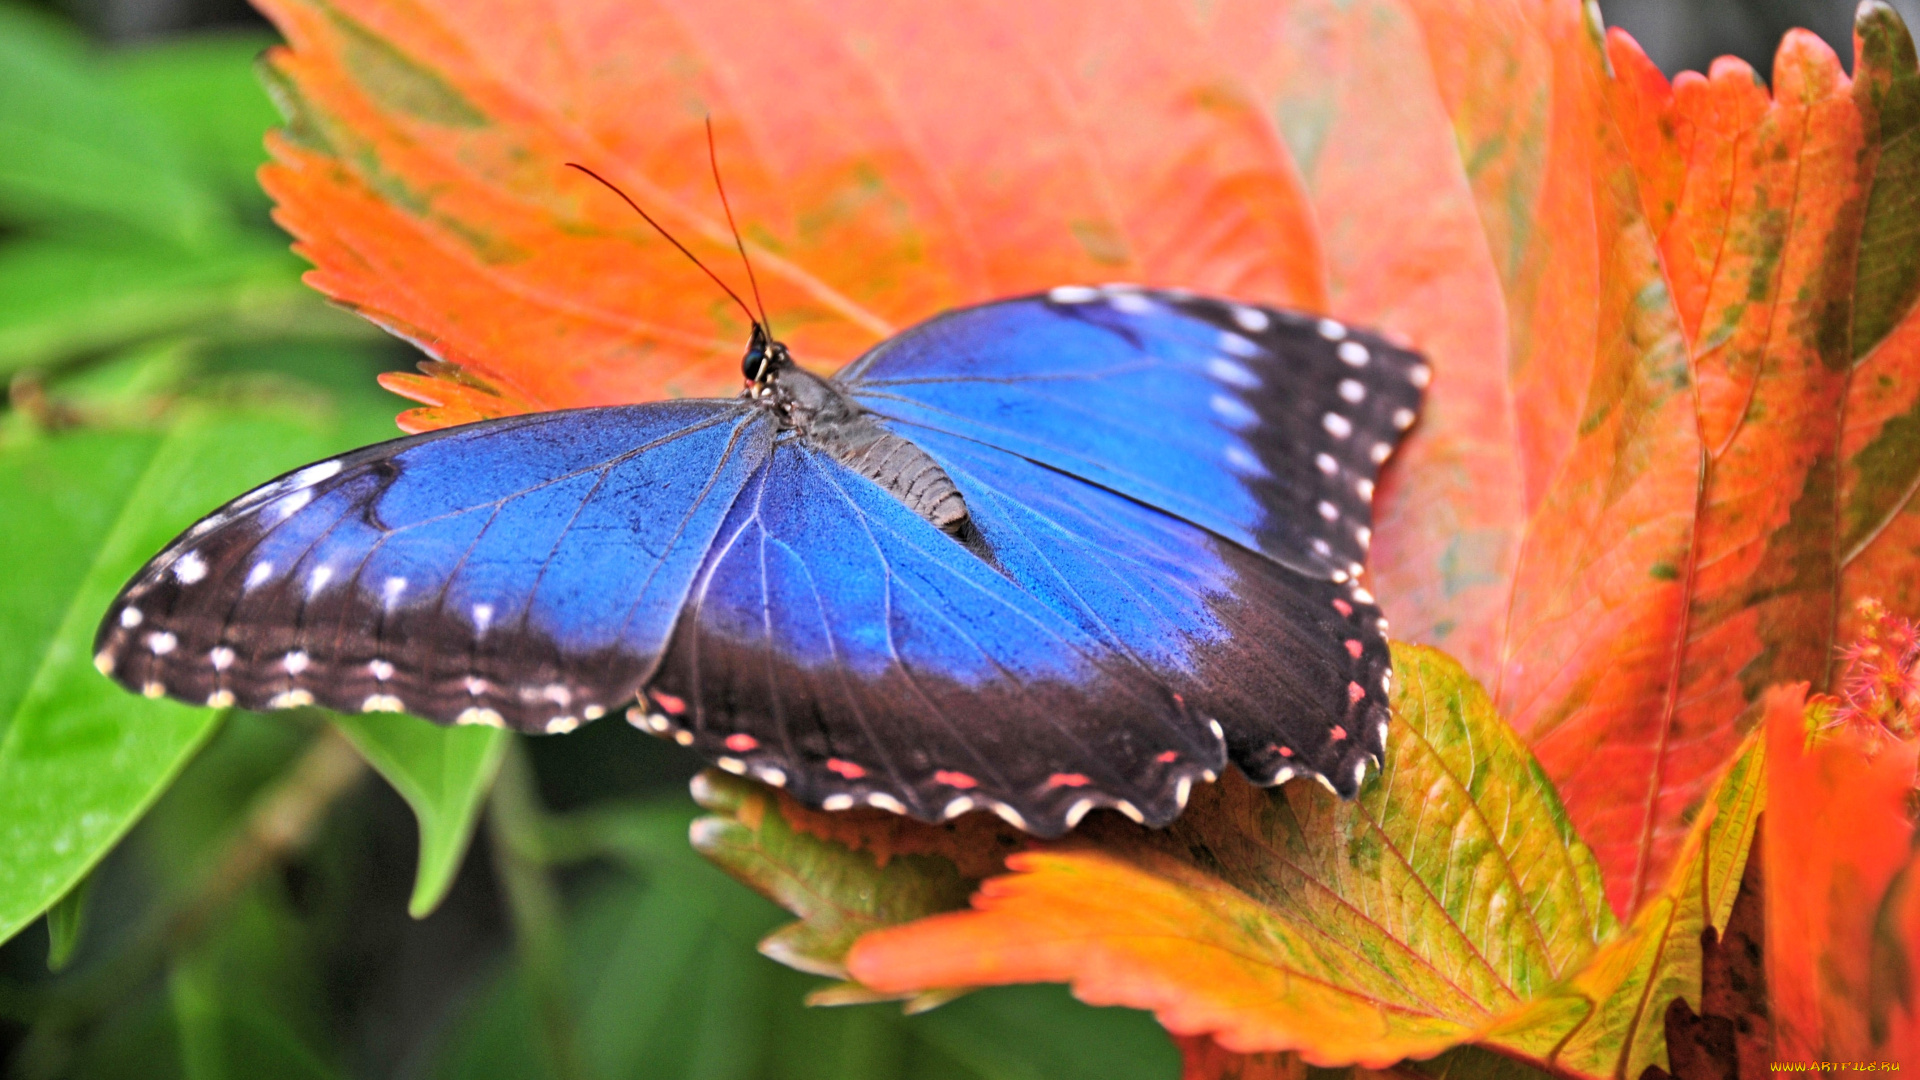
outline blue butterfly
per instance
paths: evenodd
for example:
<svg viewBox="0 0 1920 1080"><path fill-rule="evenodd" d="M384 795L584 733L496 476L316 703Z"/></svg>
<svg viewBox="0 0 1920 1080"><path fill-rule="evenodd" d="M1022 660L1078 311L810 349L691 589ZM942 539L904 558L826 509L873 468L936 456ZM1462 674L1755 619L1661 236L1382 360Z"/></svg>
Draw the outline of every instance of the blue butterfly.
<svg viewBox="0 0 1920 1080"><path fill-rule="evenodd" d="M1416 354L1331 320L1163 290L1075 287L949 312L883 343L829 379L807 373L756 322L740 398L670 401L509 417L380 444L294 471L220 508L174 541L131 581L107 613L96 642L98 668L137 692L215 706L406 712L438 721L560 733L619 709L636 725L828 810L865 804L935 822L984 808L1037 835L1057 836L1098 806L1162 826L1230 762L1260 785L1309 774L1350 798L1385 750L1391 670L1381 610L1361 584L1377 473L1415 417L1430 370Z"/></svg>

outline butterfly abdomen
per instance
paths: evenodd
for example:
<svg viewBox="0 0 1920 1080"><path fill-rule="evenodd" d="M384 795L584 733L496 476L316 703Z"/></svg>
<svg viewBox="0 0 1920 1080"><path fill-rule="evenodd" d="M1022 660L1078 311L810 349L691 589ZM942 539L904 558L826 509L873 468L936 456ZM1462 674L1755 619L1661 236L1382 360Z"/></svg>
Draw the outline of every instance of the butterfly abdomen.
<svg viewBox="0 0 1920 1080"><path fill-rule="evenodd" d="M965 500L944 469L920 447L891 431L831 384L799 369L788 369L777 375L771 384L784 422L815 446L844 465L882 487L919 516L951 535L964 540L971 534Z"/></svg>

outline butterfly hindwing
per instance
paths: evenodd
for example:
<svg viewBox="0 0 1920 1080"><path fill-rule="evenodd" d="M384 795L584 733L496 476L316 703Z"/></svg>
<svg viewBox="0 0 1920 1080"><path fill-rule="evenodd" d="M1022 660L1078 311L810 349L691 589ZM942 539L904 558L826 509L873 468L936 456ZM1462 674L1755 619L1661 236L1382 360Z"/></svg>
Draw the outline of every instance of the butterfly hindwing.
<svg viewBox="0 0 1920 1080"><path fill-rule="evenodd" d="M1379 609L1354 586L1304 575L1170 514L993 448L943 433L919 432L920 443L945 467L966 494L973 517L1007 577L1109 646L1133 658L1202 715L1221 723L1232 763L1258 784L1274 784L1295 775L1318 775L1344 797L1356 793L1366 765L1383 758L1391 662Z"/></svg>
<svg viewBox="0 0 1920 1080"><path fill-rule="evenodd" d="M1415 418L1429 371L1418 355L1332 320L1194 296L1124 287L1064 287L1050 293L949 312L885 341L835 377L865 406L883 416L993 445L1168 511L1306 574L1338 581L1354 576L1371 540L1371 507L1378 470Z"/></svg>
<svg viewBox="0 0 1920 1080"><path fill-rule="evenodd" d="M764 412L736 402L675 402L515 417L382 444L295 471L224 506L171 544L130 583L106 615L96 643L96 664L133 690L199 702L263 709L316 703L344 711L403 711L445 722L501 723L527 731L564 730L629 703L657 660L686 589L738 488L768 450L773 425Z"/></svg>

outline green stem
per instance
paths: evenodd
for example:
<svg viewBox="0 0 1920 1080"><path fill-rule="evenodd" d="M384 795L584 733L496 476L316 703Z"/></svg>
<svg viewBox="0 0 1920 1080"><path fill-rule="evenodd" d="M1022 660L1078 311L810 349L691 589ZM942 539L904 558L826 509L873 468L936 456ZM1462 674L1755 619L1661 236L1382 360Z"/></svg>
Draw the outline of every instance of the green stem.
<svg viewBox="0 0 1920 1080"><path fill-rule="evenodd" d="M519 739L509 744L489 800L488 827L497 874L515 933L516 948L539 1021L540 1032L552 1075L558 1080L585 1080L589 1073L579 1055L567 985L559 896L549 875L542 839L545 813L538 800L531 768Z"/></svg>

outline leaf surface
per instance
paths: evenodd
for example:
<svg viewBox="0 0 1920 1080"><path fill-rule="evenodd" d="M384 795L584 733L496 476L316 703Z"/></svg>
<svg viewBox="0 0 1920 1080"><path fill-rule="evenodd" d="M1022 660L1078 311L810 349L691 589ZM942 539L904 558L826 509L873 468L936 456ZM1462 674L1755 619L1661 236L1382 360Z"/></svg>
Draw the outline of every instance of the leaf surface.
<svg viewBox="0 0 1920 1080"><path fill-rule="evenodd" d="M722 294L610 193L563 167L577 161L612 179L745 295L708 165L703 120L712 115L722 170L776 328L806 362L832 368L884 336L949 307L1078 280L1134 279L1318 308L1325 298L1319 256L1297 180L1247 89L1208 63L1202 39L1176 6L1142 0L1105 10L992 3L909 12L878 0L837 5L830 19L801 4L592 3L551 10L531 26L510 7L468 9L451 21L424 4L376 0L330 5L280 0L263 5L291 43L272 60L293 125L263 179L315 267L310 282L495 388L408 426L494 413L723 391L736 387L747 325ZM404 379L391 385L427 398L433 390Z"/></svg>
<svg viewBox="0 0 1920 1080"><path fill-rule="evenodd" d="M1904 28L1884 5L1862 9L1862 82L1851 82L1818 39L1796 32L1781 45L1771 93L1737 60L1668 82L1619 31L1602 47L1576 6L1488 2L1473 9L1421 4L1431 52L1503 271L1512 328L1513 393L1528 464L1528 522L1512 584L1498 670L1486 675L1503 714L1526 734L1604 868L1615 908L1631 912L1659 887L1698 806L1772 682L1826 679L1837 625L1871 572L1890 591L1912 598L1915 563L1897 535L1850 556L1845 537L1869 517L1899 535L1920 445L1902 425L1916 382L1897 329L1911 312L1912 291L1890 239L1911 228L1900 103L1914 64ZM1869 126L1861 103L1875 100L1888 120ZM1861 358L1889 369L1862 380ZM1853 326L1881 344L1851 341Z"/></svg>
<svg viewBox="0 0 1920 1080"><path fill-rule="evenodd" d="M484 802L511 736L503 730L484 727L443 727L406 716L386 714L336 715L333 722L412 808L419 828L419 859L409 911L416 919L430 914L445 896L459 870Z"/></svg>
<svg viewBox="0 0 1920 1080"><path fill-rule="evenodd" d="M1767 815L1764 839L1767 867L1791 867L1791 872L1769 872L1766 884L1766 962L1776 1054L1785 1060L1901 1060L1919 1048L1913 957L1920 927L1912 891L1920 876L1913 849L1912 803L1920 743L1896 740L1852 723L1835 723L1830 702L1809 707L1803 687L1775 689L1766 699L1766 733L1772 758L1769 799L1781 811ZM1835 837L1835 823L1843 823L1844 837Z"/></svg>

